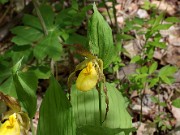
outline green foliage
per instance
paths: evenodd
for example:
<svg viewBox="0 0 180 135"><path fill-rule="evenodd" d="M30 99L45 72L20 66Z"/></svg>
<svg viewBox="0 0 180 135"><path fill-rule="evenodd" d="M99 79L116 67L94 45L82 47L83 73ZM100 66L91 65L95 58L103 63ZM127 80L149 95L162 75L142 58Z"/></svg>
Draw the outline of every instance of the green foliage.
<svg viewBox="0 0 180 135"><path fill-rule="evenodd" d="M180 19L176 17L169 17L165 19L166 22L179 23L180 21Z"/></svg>
<svg viewBox="0 0 180 135"><path fill-rule="evenodd" d="M141 7L146 10L150 10L151 8L155 8L157 6L155 5L150 3L149 0L145 0L143 7L142 5Z"/></svg>
<svg viewBox="0 0 180 135"><path fill-rule="evenodd" d="M13 42L20 46L21 44L21 46L25 45L29 45L38 40L43 36L43 33L34 28L27 26L18 26L14 28L10 31L14 34L16 34L16 36L12 39L12 43Z"/></svg>
<svg viewBox="0 0 180 135"><path fill-rule="evenodd" d="M113 60L113 57L116 55L111 55L116 53L115 46L113 44L112 31L108 24L107 23L104 19L103 17L98 11L95 5L95 3L93 7L94 11L94 12L89 22L88 29L89 47L92 54L96 55L101 59L103 60L104 68L107 68L109 65Z"/></svg>
<svg viewBox="0 0 180 135"><path fill-rule="evenodd" d="M0 87L0 91L8 95L10 95L16 98L17 98L16 89L14 84L13 77L11 76L8 78L7 79L4 83L2 83Z"/></svg>
<svg viewBox="0 0 180 135"><path fill-rule="evenodd" d="M172 105L178 108L180 108L180 98L178 98L172 101Z"/></svg>
<svg viewBox="0 0 180 135"><path fill-rule="evenodd" d="M34 115L36 111L36 104L37 100L36 95L36 91L38 82L37 78L34 73L29 71L25 72L22 72L21 69L21 65L22 59L21 59L10 69L12 70L12 74L10 74L2 84L0 87L2 92L9 95L10 96L17 98L23 108L24 111L28 113L28 114L31 119ZM29 79L30 78L32 79Z"/></svg>
<svg viewBox="0 0 180 135"><path fill-rule="evenodd" d="M65 94L63 90L54 77L52 76L50 79L50 85L47 90L44 98L41 105L40 110L40 118L39 118L37 134L40 135L51 135L49 134L58 135L75 135L76 131L76 127L73 116L72 107Z"/></svg>
<svg viewBox="0 0 180 135"><path fill-rule="evenodd" d="M37 101L36 92L38 81L34 73L32 72L25 72L19 71L19 70L21 63L21 59L13 68L14 70L17 69L13 74L13 81L15 86L18 99L18 100L21 104L23 108L28 114L30 118L34 118L33 117L36 111L36 105ZM29 79L30 78L32 79Z"/></svg>
<svg viewBox="0 0 180 135"><path fill-rule="evenodd" d="M0 0L0 3L3 4L7 3L9 0Z"/></svg>
<svg viewBox="0 0 180 135"><path fill-rule="evenodd" d="M36 46L33 49L34 56L38 59L43 59L47 56L55 60L59 60L60 59L60 55L62 51L62 46L59 41L60 32L58 29L57 24L54 24L55 19L55 15L50 6L44 5L43 4L40 8L40 11L45 23L48 33L49 34L45 36L41 27L41 25L37 17L30 15L25 15L23 19L23 22L25 26L18 26L12 29L12 33L16 35L12 40L15 44L23 46L26 45Z"/></svg>
<svg viewBox="0 0 180 135"><path fill-rule="evenodd" d="M151 74L155 72L156 69L157 71L158 64L159 63L155 62L149 67L149 74Z"/></svg>
<svg viewBox="0 0 180 135"><path fill-rule="evenodd" d="M49 79L51 75L51 72L49 67L47 66L36 66L32 67L28 70L33 72L34 72L34 73L38 79Z"/></svg>
<svg viewBox="0 0 180 135"><path fill-rule="evenodd" d="M112 135L117 134L123 132L126 134L124 135L128 135L132 132L136 130L133 128L129 128L125 129L117 128L114 129L105 127L98 126L86 125L87 126L83 126L79 128L77 128L77 134L80 135L84 135L82 134L89 135L94 135L92 134L99 135Z"/></svg>
<svg viewBox="0 0 180 135"><path fill-rule="evenodd" d="M163 82L168 84L172 84L172 83L174 80L172 76L177 70L177 68L172 66L168 66L170 65L166 66L160 69L158 76L159 76L162 81Z"/></svg>
<svg viewBox="0 0 180 135"><path fill-rule="evenodd" d="M98 102L99 104L98 97L98 91L95 89L92 90L88 92L83 92L79 91L73 86L72 88L71 99L72 97L71 101L73 108L73 110L75 117L76 124L78 128L84 125L91 125L100 126L99 123L100 116L99 115L99 109ZM103 126L104 127L115 129L116 128L131 128L132 126L132 122L131 117L128 113L126 109L126 103L123 97L119 91L113 85L109 83L106 83L107 91L109 99L109 111L107 114L107 119L104 121ZM105 97L105 95L102 91L101 99L102 97L102 119L104 119L105 114L106 110ZM123 135L125 133L119 133L119 135Z"/></svg>

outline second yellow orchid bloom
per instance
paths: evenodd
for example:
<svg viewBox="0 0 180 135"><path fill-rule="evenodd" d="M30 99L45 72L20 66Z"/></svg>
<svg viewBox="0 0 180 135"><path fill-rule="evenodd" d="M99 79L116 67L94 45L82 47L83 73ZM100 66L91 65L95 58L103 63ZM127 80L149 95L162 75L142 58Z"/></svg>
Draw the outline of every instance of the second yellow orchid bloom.
<svg viewBox="0 0 180 135"><path fill-rule="evenodd" d="M20 126L16 117L17 117L15 112L14 114L10 115L8 120L7 120L1 125L0 130L0 135L20 135Z"/></svg>

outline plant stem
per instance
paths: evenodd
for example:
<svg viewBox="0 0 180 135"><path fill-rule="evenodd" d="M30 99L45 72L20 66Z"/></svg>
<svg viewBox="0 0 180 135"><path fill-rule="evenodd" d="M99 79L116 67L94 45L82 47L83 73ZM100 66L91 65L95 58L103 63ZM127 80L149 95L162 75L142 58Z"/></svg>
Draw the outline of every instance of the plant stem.
<svg viewBox="0 0 180 135"><path fill-rule="evenodd" d="M142 115L143 111L142 109L143 107L143 99L145 92L145 91L148 87L148 83L146 82L144 86L144 88L145 89L141 90L140 94L141 104L140 117L140 121L142 124L142 117L143 113Z"/></svg>
<svg viewBox="0 0 180 135"><path fill-rule="evenodd" d="M98 90L99 102L99 110L100 122L100 126L102 126L102 106L101 103L102 105L101 98L101 92L103 89L103 85L101 81L99 84Z"/></svg>
<svg viewBox="0 0 180 135"><path fill-rule="evenodd" d="M38 17L40 21L42 27L45 35L47 36L48 35L48 31L46 27L45 23L40 11L37 3L36 0L32 0L34 6Z"/></svg>
<svg viewBox="0 0 180 135"><path fill-rule="evenodd" d="M142 110L143 100L142 102L143 98L143 94L141 93L140 97L141 103L140 116L140 121L142 124Z"/></svg>
<svg viewBox="0 0 180 135"><path fill-rule="evenodd" d="M116 34L119 32L117 20L116 13L116 7L115 9L116 0L113 0L113 11L115 23L115 29L116 27L115 31L116 29Z"/></svg>
<svg viewBox="0 0 180 135"><path fill-rule="evenodd" d="M31 126L32 135L35 135L35 132L32 119L30 120Z"/></svg>
<svg viewBox="0 0 180 135"><path fill-rule="evenodd" d="M110 14L108 7L106 4L105 0L102 0L103 3L107 11L110 21L110 22L113 27L113 24Z"/></svg>

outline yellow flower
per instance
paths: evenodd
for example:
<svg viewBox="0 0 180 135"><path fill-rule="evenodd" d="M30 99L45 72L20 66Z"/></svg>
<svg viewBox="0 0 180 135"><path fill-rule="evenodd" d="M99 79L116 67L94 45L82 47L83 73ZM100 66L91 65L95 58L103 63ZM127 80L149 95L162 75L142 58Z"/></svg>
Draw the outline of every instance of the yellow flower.
<svg viewBox="0 0 180 135"><path fill-rule="evenodd" d="M0 135L20 135L20 126L18 122L16 117L16 113L15 113L11 115L10 115L8 120L7 120L1 125L0 130Z"/></svg>
<svg viewBox="0 0 180 135"><path fill-rule="evenodd" d="M90 90L96 86L98 79L98 75L96 70L95 67L94 67L92 62L90 62L86 65L88 66L82 70L79 75L76 81L76 87L77 89L82 91L86 91Z"/></svg>

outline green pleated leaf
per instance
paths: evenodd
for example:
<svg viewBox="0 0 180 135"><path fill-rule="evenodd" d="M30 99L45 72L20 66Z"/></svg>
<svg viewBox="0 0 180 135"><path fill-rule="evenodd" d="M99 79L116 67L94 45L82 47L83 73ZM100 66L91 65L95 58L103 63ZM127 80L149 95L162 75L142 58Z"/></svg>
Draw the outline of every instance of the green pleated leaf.
<svg viewBox="0 0 180 135"><path fill-rule="evenodd" d="M11 73L11 71L9 67L9 64L5 65L7 64L3 64L2 65L3 61L1 61L0 66L0 83L1 83L6 79L10 77Z"/></svg>
<svg viewBox="0 0 180 135"><path fill-rule="evenodd" d="M149 68L149 74L153 74L152 73L156 71L154 70L156 70L158 66L157 62L154 62Z"/></svg>
<svg viewBox="0 0 180 135"><path fill-rule="evenodd" d="M87 125L77 128L77 134L80 135L82 134L83 135L83 134L88 135L114 135L122 132L126 134L124 135L129 135L129 133L135 131L135 129L133 128L122 129L120 128L113 128L115 129L100 126Z"/></svg>
<svg viewBox="0 0 180 135"><path fill-rule="evenodd" d="M96 55L103 60L104 64L104 68L105 68L113 61L113 57L114 57L116 52L113 44L112 31L108 24L104 19L103 17L98 11L95 5L93 6L94 12L92 16L88 25L88 30L89 46L91 53Z"/></svg>
<svg viewBox="0 0 180 135"><path fill-rule="evenodd" d="M38 18L34 16L29 14L25 14L23 18L23 20L22 20L25 25L30 26L37 29L42 30L42 27Z"/></svg>
<svg viewBox="0 0 180 135"><path fill-rule="evenodd" d="M75 135L76 133L75 129L76 131L75 123L73 118L72 109L71 105L66 96L65 93L59 84L55 79L54 77L51 77L50 81L50 85L46 92L45 96L42 102L40 109L40 118L39 118L37 134L40 135Z"/></svg>
<svg viewBox="0 0 180 135"><path fill-rule="evenodd" d="M49 79L51 75L51 71L49 67L50 66L33 66L35 67L31 67L29 70L34 72L37 78L40 79Z"/></svg>
<svg viewBox="0 0 180 135"><path fill-rule="evenodd" d="M99 104L98 93L96 89L86 92L82 92L78 90L77 90L75 86L73 86L72 89L71 97L71 101L73 108L74 113L77 126L78 127L80 127L84 125L92 125L99 126ZM107 88L108 92L109 104L109 111L107 115L107 118L103 124L103 127L112 128L131 128L132 126L132 121L131 117L127 111L126 108L126 103L123 97L119 91L113 85L109 83L106 83ZM102 97L102 119L104 119L106 107L105 100L105 95L102 91L101 99ZM124 133L120 133L117 135L124 135Z"/></svg>
<svg viewBox="0 0 180 135"><path fill-rule="evenodd" d="M44 35L43 34L41 31L40 31L34 28L27 26L18 26L12 29L11 30L12 33L17 35L14 37L13 38L11 41L18 45L28 45L37 40Z"/></svg>
<svg viewBox="0 0 180 135"><path fill-rule="evenodd" d="M15 87L13 80L13 78L11 75L4 83L0 85L0 91L3 92L3 93L15 98L17 98L17 95Z"/></svg>
<svg viewBox="0 0 180 135"><path fill-rule="evenodd" d="M179 23L180 21L180 19L177 17L169 17L165 19L165 21L175 23Z"/></svg>
<svg viewBox="0 0 180 135"><path fill-rule="evenodd" d="M37 77L32 73L34 72L22 72L20 71L15 74L14 73L13 79L16 90L17 95L18 99L18 100L21 104L21 105L26 112L28 112L29 117L32 118L34 115L36 111L36 101L37 103L36 91L38 82Z"/></svg>
<svg viewBox="0 0 180 135"><path fill-rule="evenodd" d="M57 31L52 31L50 32L49 32L48 36L44 37L44 39L37 44L34 49L34 55L39 59L43 59L48 55L49 57L54 59L55 60L59 60L61 55L62 50L62 46L59 41L58 39L58 35L59 36Z"/></svg>
<svg viewBox="0 0 180 135"><path fill-rule="evenodd" d="M178 108L180 108L180 98L178 98L172 101L172 105Z"/></svg>
<svg viewBox="0 0 180 135"><path fill-rule="evenodd" d="M54 13L51 6L49 5L41 5L40 7L40 11L46 26L48 27L46 28L49 28L53 26L55 14Z"/></svg>

